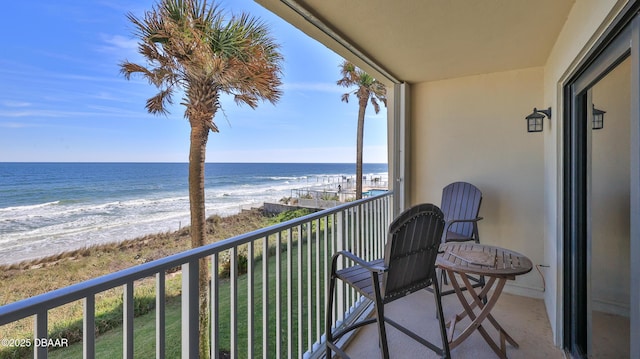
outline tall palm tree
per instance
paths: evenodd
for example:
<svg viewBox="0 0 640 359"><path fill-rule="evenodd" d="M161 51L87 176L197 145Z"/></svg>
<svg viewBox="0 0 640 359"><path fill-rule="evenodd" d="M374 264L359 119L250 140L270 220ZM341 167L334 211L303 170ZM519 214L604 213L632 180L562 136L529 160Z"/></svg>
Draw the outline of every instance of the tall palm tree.
<svg viewBox="0 0 640 359"><path fill-rule="evenodd" d="M341 100L348 103L350 94L355 94L358 99L359 109L358 113L357 134L356 173L356 199L362 199L363 163L363 148L364 126L365 114L367 105L370 101L376 114L380 112L380 107L379 102L382 102L386 108L387 103L386 96L386 87L371 76L350 62L345 60L340 66L342 78L337 81L337 85L348 88L357 87L352 91L343 94Z"/></svg>
<svg viewBox="0 0 640 359"><path fill-rule="evenodd" d="M158 89L158 93L146 101L146 109L153 114L167 114L175 91L181 90L183 94L180 104L185 107L184 116L190 123L189 190L191 221L191 240L193 248L205 244L206 228L204 182L205 154L209 131L220 132L213 118L221 107L220 94L231 94L237 104L245 104L254 109L260 100L276 103L280 96L282 54L264 23L244 13L227 19L216 3L207 4L207 0L161 0L141 19L130 13L126 16L133 23L138 41L138 52L143 55L146 61L144 65L123 61L120 66L122 74L128 79L134 74L139 74ZM200 357L209 357L207 288L209 275L207 262L202 260L199 267L200 291Z"/></svg>

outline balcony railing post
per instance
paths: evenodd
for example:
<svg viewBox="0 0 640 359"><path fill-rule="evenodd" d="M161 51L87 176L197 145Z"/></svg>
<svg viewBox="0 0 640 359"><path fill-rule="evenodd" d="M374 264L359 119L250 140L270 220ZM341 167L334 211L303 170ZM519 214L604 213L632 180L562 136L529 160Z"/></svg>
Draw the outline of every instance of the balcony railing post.
<svg viewBox="0 0 640 359"><path fill-rule="evenodd" d="M156 274L156 358L159 359L165 358L165 310L165 273L166 272L162 271Z"/></svg>
<svg viewBox="0 0 640 359"><path fill-rule="evenodd" d="M329 242L330 238L333 239L333 234L329 238L329 221L332 220L331 229L335 224L335 215L330 215L325 217L324 226L324 248L323 273L322 278L324 285L324 303L320 303L324 306L324 311L320 317L322 319L326 318L327 314L326 310L332 310L332 308L327 308L326 305L328 299L329 285L326 283L329 283L329 264L331 255L330 252L330 248L333 249L333 246L329 247ZM324 323L322 323L321 328L325 327ZM319 328L319 333L323 333L322 332Z"/></svg>
<svg viewBox="0 0 640 359"><path fill-rule="evenodd" d="M345 227L345 211L341 211L336 214L336 225L335 223L336 230L335 249L335 253L336 253L345 249L345 242L346 238ZM335 309L334 307L335 312L333 318L336 318L337 321L343 319L344 307L344 285L337 285L336 292ZM342 258L337 263L337 269L341 269L344 267Z"/></svg>
<svg viewBox="0 0 640 359"><path fill-rule="evenodd" d="M376 239L374 247L374 252L377 259L383 256L383 253L380 249L379 243L380 243L385 241L387 228L386 227L386 213L382 213L388 209L385 201L378 201L376 204L375 227L376 229Z"/></svg>
<svg viewBox="0 0 640 359"><path fill-rule="evenodd" d="M329 283L329 264L331 256L330 250L335 250L334 245L329 246L329 240L334 241L335 235L335 227L336 219L335 214L325 217L324 232L324 255L323 268L324 292L324 297L325 299L323 304L325 307L325 311L322 318L324 318L328 315L326 311L334 310L325 306L328 300L329 287L330 286L326 284ZM329 219L332 222L329 228ZM329 236L329 230L331 230L331 236Z"/></svg>
<svg viewBox="0 0 640 359"><path fill-rule="evenodd" d="M316 337L319 337L321 332L320 325L322 322L322 317L320 317L320 313L322 306L320 302L320 295L322 292L320 274L322 271L320 265L320 255L322 242L320 240L320 232L322 232L322 220L317 218L316 223L316 245L315 249L316 261L315 271L316 277L316 288L315 293L308 292L310 296L315 296L316 300L315 302L316 318ZM309 333L309 350L313 350L313 339ZM311 332L311 324L309 324L309 332ZM308 306L312 308L312 305ZM308 269L311 270L311 267Z"/></svg>
<svg viewBox="0 0 640 359"><path fill-rule="evenodd" d="M255 338L254 336L255 326L254 319L255 321L254 310L255 305L254 296L255 283L254 276L254 240L248 244L247 253L247 330L247 358L254 358L254 342ZM262 259L266 261L266 258Z"/></svg>
<svg viewBox="0 0 640 359"><path fill-rule="evenodd" d="M229 285L230 295L230 354L231 358L238 358L238 329L237 325L238 309L238 264L237 257L238 255L237 246L234 246L230 252L230 276L229 280L230 286Z"/></svg>
<svg viewBox="0 0 640 359"><path fill-rule="evenodd" d="M276 288L275 292L276 304L276 314L275 318L276 322L276 341L275 339L276 346L275 350L277 359L282 357L282 286L282 258L281 253L282 249L281 244L282 237L281 232L276 232L276 272L275 276L276 280Z"/></svg>
<svg viewBox="0 0 640 359"><path fill-rule="evenodd" d="M303 280L304 282L303 273L304 258L303 253L303 247L305 227L302 224L297 227L298 236L297 251L297 261L296 265L297 271L297 289L296 293L297 311L297 324L298 330L296 335L297 337L297 348L298 356L301 356L303 345L304 318L303 313ZM293 352L289 355L293 356Z"/></svg>
<svg viewBox="0 0 640 359"><path fill-rule="evenodd" d="M210 329L211 337L211 355L212 359L218 358L219 346L219 337L220 339L219 330L220 321L219 312L219 275L218 271L219 261L219 253L214 253L211 257L211 269L212 267L210 291L211 289L211 311L210 309L211 316L210 321L211 325Z"/></svg>
<svg viewBox="0 0 640 359"><path fill-rule="evenodd" d="M182 359L197 359L199 355L199 294L198 290L199 286L199 261L195 259L182 265L182 285L181 318L182 324L181 328L182 348Z"/></svg>
<svg viewBox="0 0 640 359"><path fill-rule="evenodd" d="M262 300L263 309L262 314L263 318L262 329L262 341L263 353L262 358L267 359L269 356L269 294L269 275L268 271L269 257L269 236L265 236L263 239L262 262Z"/></svg>
<svg viewBox="0 0 640 359"><path fill-rule="evenodd" d="M348 232L346 240L346 244L344 248L349 251L354 252L356 248L355 246L355 242L358 238L357 229L359 214L361 211L361 205L359 204L349 209L350 211L349 216L346 222L347 226ZM353 298L355 291L352 287L348 287L345 293L343 315L349 310L350 303L353 303ZM346 260L343 260L342 263L345 267L347 265Z"/></svg>
<svg viewBox="0 0 640 359"><path fill-rule="evenodd" d="M131 282L124 285L123 302L123 358L128 359L133 359L134 353L134 340L133 329L134 307L133 282Z"/></svg>
<svg viewBox="0 0 640 359"><path fill-rule="evenodd" d="M292 254L293 250L293 231L290 227L287 232L287 252L286 263L287 285L287 326L286 330L287 336L287 357L290 358L292 357L293 347L293 335L292 331L293 325L293 262Z"/></svg>
<svg viewBox="0 0 640 359"><path fill-rule="evenodd" d="M84 300L83 327L83 358L86 359L95 358L95 295L92 294L87 296Z"/></svg>
<svg viewBox="0 0 640 359"><path fill-rule="evenodd" d="M48 320L48 314L46 309L45 309L36 314L34 326L34 341L33 343L35 352L34 353L34 358L39 359L47 359L47 346L43 345L38 345L39 340L48 338L48 330L47 326Z"/></svg>

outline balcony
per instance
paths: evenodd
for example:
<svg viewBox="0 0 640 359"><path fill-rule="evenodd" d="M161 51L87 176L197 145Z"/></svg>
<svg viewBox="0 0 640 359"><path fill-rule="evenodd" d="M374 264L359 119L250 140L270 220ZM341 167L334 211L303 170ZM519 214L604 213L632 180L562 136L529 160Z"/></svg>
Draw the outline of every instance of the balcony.
<svg viewBox="0 0 640 359"><path fill-rule="evenodd" d="M141 357L136 345L134 308L136 287L145 281L154 283L155 299L155 357L160 358L175 356L194 359L198 354L198 267L201 259L206 258L212 268L226 268L211 280L211 340L213 353L224 353L232 358L262 357L267 358L314 358L323 356L326 281L331 254L347 248L368 260L382 256L387 225L391 222L391 193L364 199L158 260L0 307L0 332L13 323L27 320L34 323L30 341L49 337L52 326L48 319L49 312L69 303L80 303L82 314L82 351L85 358L94 358L101 338L95 336L97 306L102 292L116 288L122 289L122 358ZM504 294L496 308L495 315L520 344L520 349L508 348L510 357L562 357L562 352L554 347L543 303L539 300ZM388 312L404 321L415 321L424 335L435 335L436 322L430 293L422 290L391 306ZM338 286L334 310L335 326L367 314L368 303L351 290ZM377 357L377 336L374 326L355 333L346 348L355 357ZM475 334L452 352L454 357L494 357L493 353L480 336ZM391 353L402 353L402 357L425 357L424 349L390 330ZM181 284L179 315L167 315L166 285L177 276ZM459 311L460 305L454 295L444 298L446 316ZM50 348L40 346L32 349L34 358L48 358Z"/></svg>
<svg viewBox="0 0 640 359"><path fill-rule="evenodd" d="M506 343L507 358L544 358L549 359L564 358L563 350L555 347L543 300L503 293L491 314L519 344L519 348L515 348ZM387 305L385 314L436 344L440 346L440 339L432 294L426 291L420 291ZM416 358L440 358L437 355L389 325L387 331L391 357ZM379 358L378 335L376 325L369 325L360 330L356 336L346 348L345 352L353 358ZM478 331L474 331L462 344L451 351L452 358L494 359L498 357L484 340ZM463 310L455 294L442 297L444 315L447 320ZM497 333L487 321L485 328L493 338L497 338ZM463 329L469 321L457 323L456 331Z"/></svg>

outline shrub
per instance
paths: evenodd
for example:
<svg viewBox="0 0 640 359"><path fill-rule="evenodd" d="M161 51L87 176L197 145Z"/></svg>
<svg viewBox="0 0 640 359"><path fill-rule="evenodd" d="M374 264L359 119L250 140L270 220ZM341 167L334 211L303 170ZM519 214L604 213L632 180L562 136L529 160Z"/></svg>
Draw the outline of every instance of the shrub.
<svg viewBox="0 0 640 359"><path fill-rule="evenodd" d="M271 219L270 218L271 225L276 224L288 221L289 220L297 218L308 215L309 214L313 212L309 209L308 209L302 208L304 209L299 209L282 212L277 215Z"/></svg>
<svg viewBox="0 0 640 359"><path fill-rule="evenodd" d="M219 278L229 278L231 270L231 264L230 259L226 259L219 267L218 272ZM246 255L242 254L238 254L238 259L237 263L238 269L238 275L241 275L247 273L248 263L248 259Z"/></svg>

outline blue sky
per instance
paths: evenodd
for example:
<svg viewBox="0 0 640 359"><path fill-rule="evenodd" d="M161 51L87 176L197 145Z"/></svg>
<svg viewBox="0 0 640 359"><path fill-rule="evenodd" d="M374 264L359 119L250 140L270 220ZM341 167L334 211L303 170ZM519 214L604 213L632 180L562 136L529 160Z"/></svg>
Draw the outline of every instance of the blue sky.
<svg viewBox="0 0 640 359"><path fill-rule="evenodd" d="M154 88L141 78L126 81L119 72L119 65L123 60L144 63L137 53L132 26L125 17L128 12L141 16L155 2L122 0L89 1L71 0L8 1L0 14L0 30L2 34L2 50L0 56L0 161L64 161L188 162L189 126L182 107L175 105L167 117L147 114L144 101L156 93ZM221 133L210 133L207 149L207 162L355 162L357 103L354 96L347 105L339 100L345 89L337 86L342 58L250 0L223 0L218 3L233 14L245 11L261 19L269 25L284 57L283 96L275 106L265 101L256 110L238 106L228 98L223 99L224 114L219 111L215 118ZM386 108L376 115L369 104L365 122L364 163L386 163Z"/></svg>

